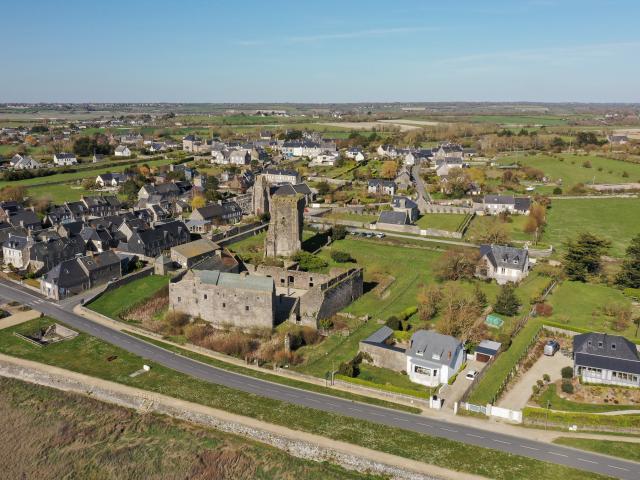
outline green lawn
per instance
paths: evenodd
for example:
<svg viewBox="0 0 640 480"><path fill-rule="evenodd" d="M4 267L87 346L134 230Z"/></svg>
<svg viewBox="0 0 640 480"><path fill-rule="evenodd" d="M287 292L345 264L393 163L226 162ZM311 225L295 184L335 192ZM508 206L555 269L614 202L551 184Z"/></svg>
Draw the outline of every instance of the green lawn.
<svg viewBox="0 0 640 480"><path fill-rule="evenodd" d="M88 305L89 308L110 318L118 318L121 313L132 306L143 301L152 296L161 289L167 286L169 282L169 276L150 275L133 281L114 290L109 291Z"/></svg>
<svg viewBox="0 0 640 480"><path fill-rule="evenodd" d="M6 354L61 367L96 377L194 402L272 423L359 445L416 460L428 462L442 467L498 479L536 479L543 478L569 480L605 478L584 472L531 459L424 435L282 402L208 383L166 368L82 333L75 338L43 348L37 347L13 335L13 331L30 332L52 323L50 319L41 318L0 331L0 352ZM129 374L139 369L145 362L152 367L148 373L132 378Z"/></svg>
<svg viewBox="0 0 640 480"><path fill-rule="evenodd" d="M456 232L465 220L467 215L453 214L424 214L415 224L422 229L437 229Z"/></svg>
<svg viewBox="0 0 640 480"><path fill-rule="evenodd" d="M544 235L544 242L551 244L562 252L564 248L563 244L569 239L574 239L580 232L589 232L611 241L612 246L608 253L609 255L619 257L624 255L625 250L631 239L640 232L640 225L637 220L640 216L640 199L632 198L603 198L601 199L572 199L554 200L547 214L548 223Z"/></svg>
<svg viewBox="0 0 640 480"><path fill-rule="evenodd" d="M548 303L553 307L553 311L548 320L567 326L567 328L576 327L593 331L611 333L625 336L633 340L635 333L635 326L631 324L624 331L616 331L611 328L611 319L603 314L601 309L608 304L619 304L627 306L631 306L631 300L619 290L605 285L569 281L565 281L558 285L548 299Z"/></svg>
<svg viewBox="0 0 640 480"><path fill-rule="evenodd" d="M537 320L531 319L520 331L513 339L512 343L509 349L499 355L485 375L480 380L470 396L469 401L471 403L482 405L493 402L497 394L500 387L509 373L517 363L540 328L542 324Z"/></svg>
<svg viewBox="0 0 640 480"><path fill-rule="evenodd" d="M364 214L346 213L333 213L322 218L333 220L345 220L349 221L360 222L364 224L368 224L377 221L378 217L377 215Z"/></svg>
<svg viewBox="0 0 640 480"><path fill-rule="evenodd" d="M533 235L524 232L523 230L528 218L526 215L512 215L508 217L508 221L502 222L499 217L486 215L476 215L471 222L465 234L465 239L472 241L477 241L482 232L486 231L488 226L495 222L499 222L509 234L512 240L520 242L533 240Z"/></svg>
<svg viewBox="0 0 640 480"><path fill-rule="evenodd" d="M633 461L640 462L640 443L627 442L623 441L617 441L601 440L566 437L559 437L554 440L553 443L590 451L616 457L622 458Z"/></svg>
<svg viewBox="0 0 640 480"><path fill-rule="evenodd" d="M550 384L539 397L536 403L541 407L546 408L549 401L550 409L572 412L594 413L598 413L623 410L634 410L638 409L638 405L595 404L583 403L571 401L558 396L557 389L555 384Z"/></svg>
<svg viewBox="0 0 640 480"><path fill-rule="evenodd" d="M636 164L602 157L595 155L558 154L554 157L544 154L536 155L515 155L500 157L500 163L504 165L510 165L517 162L524 166L529 166L541 169L551 181L556 182L561 179L565 192L572 186L578 183L624 183L640 181L640 164ZM587 168L582 165L586 161L591 162L591 168ZM623 176L624 172L628 173L627 177Z"/></svg>
<svg viewBox="0 0 640 480"><path fill-rule="evenodd" d="M336 368L339 363L350 359L358 352L358 342L381 327L374 319L385 319L392 315L396 315L408 308L416 306L416 298L419 286L434 281L432 267L434 262L441 256L443 252L424 249L387 245L375 240L368 240L347 238L333 243L332 249L348 252L365 271L365 294L344 310L356 316L371 315L373 319L353 327L350 336L332 335L319 345L301 349L307 359L304 365L297 367L306 373L323 377L327 371L331 370L332 363ZM396 278L382 299L371 290L375 285L375 279L386 277L388 274ZM325 249L319 254L328 260L331 267L330 249Z"/></svg>

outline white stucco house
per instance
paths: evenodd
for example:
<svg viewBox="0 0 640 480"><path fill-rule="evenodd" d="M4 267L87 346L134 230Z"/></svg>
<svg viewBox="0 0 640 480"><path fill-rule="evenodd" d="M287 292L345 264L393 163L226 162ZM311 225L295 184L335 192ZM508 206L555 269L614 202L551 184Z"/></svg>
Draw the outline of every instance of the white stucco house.
<svg viewBox="0 0 640 480"><path fill-rule="evenodd" d="M476 272L478 277L495 279L498 284L504 284L510 282L518 283L528 275L530 266L528 250L499 245L480 245L480 264Z"/></svg>
<svg viewBox="0 0 640 480"><path fill-rule="evenodd" d="M131 156L131 151L127 146L123 145L119 145L114 151L114 155L120 157L127 157Z"/></svg>
<svg viewBox="0 0 640 480"><path fill-rule="evenodd" d="M622 336L599 333L587 333L573 336L574 373L582 382L623 386L628 387L640 387L640 355L635 344Z"/></svg>
<svg viewBox="0 0 640 480"><path fill-rule="evenodd" d="M77 158L74 154L61 152L63 153L58 153L54 154L53 159L53 163L58 166L67 166L74 165L78 163Z"/></svg>
<svg viewBox="0 0 640 480"><path fill-rule="evenodd" d="M431 330L418 330L411 338L410 346L406 351L407 373L411 381L429 387L436 387L449 381L460 369L464 361L465 355L463 344L454 337L441 334Z"/></svg>

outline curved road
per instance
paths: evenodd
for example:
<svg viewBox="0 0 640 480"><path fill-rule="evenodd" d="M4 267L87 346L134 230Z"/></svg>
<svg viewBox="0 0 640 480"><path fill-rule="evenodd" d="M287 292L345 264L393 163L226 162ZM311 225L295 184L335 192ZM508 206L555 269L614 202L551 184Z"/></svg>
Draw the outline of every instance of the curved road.
<svg viewBox="0 0 640 480"><path fill-rule="evenodd" d="M435 419L294 388L223 370L179 355L129 335L93 322L70 311L73 305L60 306L26 289L5 280L0 280L0 297L20 302L88 334L152 361L190 376L209 382L223 385L250 393L316 409L465 443L507 452L627 480L640 480L640 464L564 447L451 423Z"/></svg>

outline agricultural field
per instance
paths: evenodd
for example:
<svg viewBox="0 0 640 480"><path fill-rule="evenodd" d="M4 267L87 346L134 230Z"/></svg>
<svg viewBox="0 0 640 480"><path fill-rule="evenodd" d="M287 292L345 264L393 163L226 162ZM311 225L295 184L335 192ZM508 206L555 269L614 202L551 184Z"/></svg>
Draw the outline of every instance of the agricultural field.
<svg viewBox="0 0 640 480"><path fill-rule="evenodd" d="M535 116L519 115L474 115L470 117L466 117L470 121L476 123L494 123L500 125L534 126L532 125L551 126L566 125L569 120L565 117L546 115Z"/></svg>
<svg viewBox="0 0 640 480"><path fill-rule="evenodd" d="M0 378L0 433L5 443L0 459L5 478L38 478L44 480L64 478L109 478L113 479L148 478L180 479L188 472L190 478L289 478L373 480L378 477L346 470L330 463L318 463L296 458L280 450L245 438L198 426L159 415L146 415L95 400L83 395L64 392L11 379ZM112 428L118 426L117 432Z"/></svg>
<svg viewBox="0 0 640 480"><path fill-rule="evenodd" d="M609 183L615 184L640 181L640 164L611 159L595 155L558 154L553 156L546 154L539 154L535 155L512 155L500 157L500 164L505 165L511 165L517 162L523 166L529 166L542 170L552 183L562 180L563 190L567 191L572 186L578 183L590 184ZM588 168L584 165L590 165Z"/></svg>
<svg viewBox="0 0 640 480"><path fill-rule="evenodd" d="M640 232L640 227L637 221L640 217L640 199L634 198L595 198L593 199L555 199L547 213L547 223L543 237L544 242L552 245L561 252L565 249L563 244L568 240L575 238L579 233L587 231L610 241L612 246L607 255L622 257L631 239Z"/></svg>
<svg viewBox="0 0 640 480"><path fill-rule="evenodd" d="M43 177L30 178L22 180L6 181L0 181L0 188L9 184L14 185L21 185L26 187L33 186L39 186L54 183L62 183L80 180L89 177L94 177L103 173L114 172L122 172L126 167L132 165L119 165L107 167L102 167L99 162L92 168L81 168L74 172L61 173ZM169 159L143 160L141 159L136 161L136 164L146 164L151 167L171 164L176 159Z"/></svg>
<svg viewBox="0 0 640 480"><path fill-rule="evenodd" d="M586 329L590 331L603 332L622 335L630 339L640 339L636 337L636 326L629 322L627 327L621 330L613 329L613 317L606 315L602 310L608 306L618 305L625 308L631 308L632 301L619 290L606 285L568 281L564 281L554 289L553 293L548 298L548 302L553 308L552 315L547 319L559 325L566 325L566 328L576 327L580 329Z"/></svg>
<svg viewBox="0 0 640 480"><path fill-rule="evenodd" d="M434 437L343 416L253 395L219 385L214 385L161 366L82 333L73 339L40 348L14 336L14 332L31 332L50 324L53 320L43 317L0 331L0 352L6 354L68 369L84 374L167 395L280 425L354 444L424 462L427 451L429 462L439 466L502 480L517 478L528 480L543 478L558 480L599 479L603 477L556 465L551 471L547 463L523 457ZM150 364L151 370L146 374L133 377L128 376L145 363ZM162 455L159 459L167 458L167 441L162 441ZM59 418L63 409L51 409ZM132 452L132 446L127 443L127 456ZM106 424L103 416L98 416L102 425ZM118 463L118 471L122 471L122 460ZM291 418L296 418L295 426L291 424Z"/></svg>

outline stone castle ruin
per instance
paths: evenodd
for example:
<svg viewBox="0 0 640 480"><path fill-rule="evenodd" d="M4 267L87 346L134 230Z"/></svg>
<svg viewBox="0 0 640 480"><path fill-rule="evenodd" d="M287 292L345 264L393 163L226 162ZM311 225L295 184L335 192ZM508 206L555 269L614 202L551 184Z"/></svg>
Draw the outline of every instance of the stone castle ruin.
<svg viewBox="0 0 640 480"><path fill-rule="evenodd" d="M179 281L169 284L169 308L183 312L193 317L199 317L218 328L236 328L247 330L254 328L270 328L284 321L317 329L318 320L330 317L347 306L363 294L363 272L362 268L342 269L332 269L329 274L306 272L273 266L257 265L246 265L247 271L235 273L212 271L190 271Z"/></svg>
<svg viewBox="0 0 640 480"><path fill-rule="evenodd" d="M303 218L305 203L305 198L300 194L296 193L291 195L275 195L271 198L270 207L270 221L266 238L264 251L266 257L289 257L301 250L302 245Z"/></svg>

